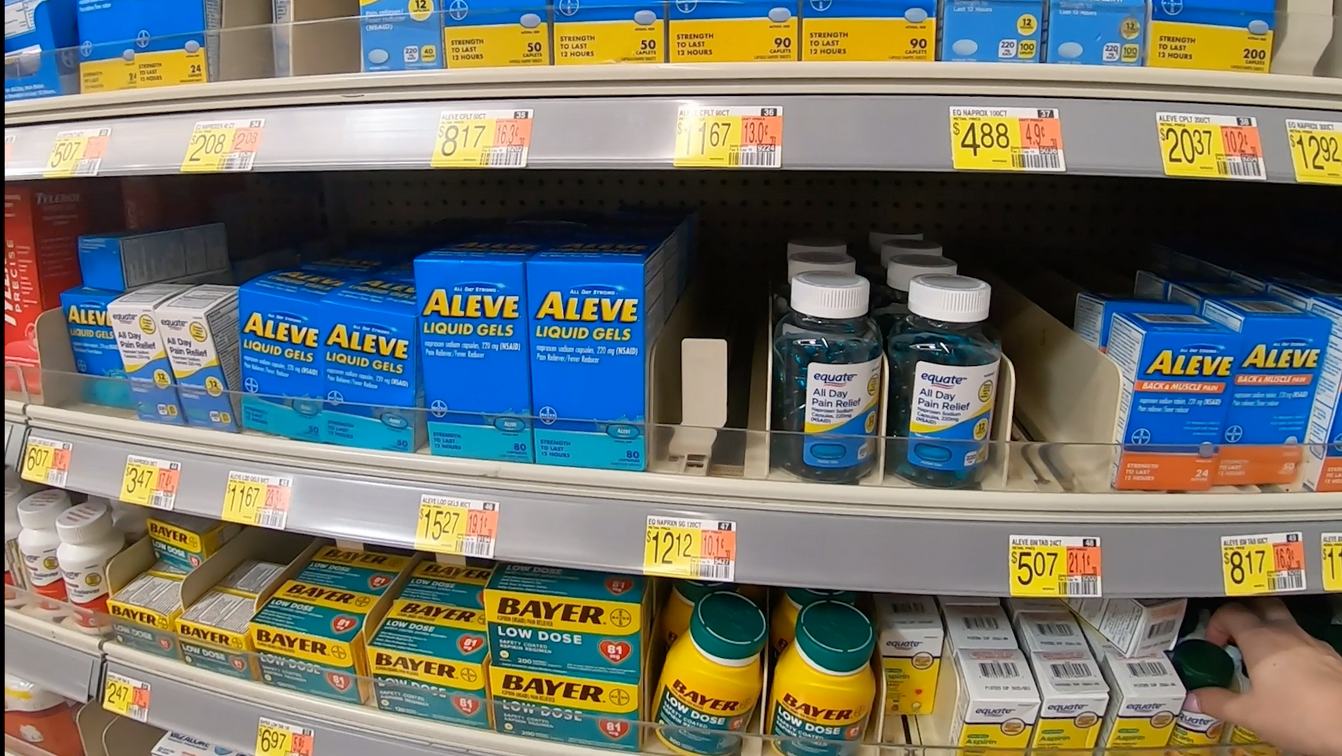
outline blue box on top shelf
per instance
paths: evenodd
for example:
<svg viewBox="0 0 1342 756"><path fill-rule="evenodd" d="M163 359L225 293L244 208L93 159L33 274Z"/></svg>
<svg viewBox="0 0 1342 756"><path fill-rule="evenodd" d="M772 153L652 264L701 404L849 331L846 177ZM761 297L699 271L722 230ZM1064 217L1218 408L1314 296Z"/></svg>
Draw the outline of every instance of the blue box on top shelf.
<svg viewBox="0 0 1342 756"><path fill-rule="evenodd" d="M364 0L360 4L362 66L364 72L440 69L444 67L441 51L442 37L442 16L436 0Z"/></svg>
<svg viewBox="0 0 1342 756"><path fill-rule="evenodd" d="M349 284L346 279L303 270L274 271L239 286L238 306L241 331L242 424L246 428L305 441L324 441L326 434L322 412L322 400L325 394L324 373L324 329L329 321L325 313L324 297Z"/></svg>
<svg viewBox="0 0 1342 756"><path fill-rule="evenodd" d="M534 462L531 414L531 363L525 263L532 252L541 249L540 243L466 242L418 256L414 264L421 330L430 448L435 455L519 462Z"/></svg>
<svg viewBox="0 0 1342 756"><path fill-rule="evenodd" d="M96 377L83 382L81 394L85 402L109 407L132 408L129 385L113 328L106 307L122 293L86 287L79 287L62 292L60 299L75 360L76 370L81 374Z"/></svg>
<svg viewBox="0 0 1342 756"><path fill-rule="evenodd" d="M5 101L21 100L80 93L77 52L78 34L76 15L76 0L5 0Z"/></svg>
<svg viewBox="0 0 1342 756"><path fill-rule="evenodd" d="M77 15L79 47L78 55L81 92L116 91L136 88L137 69L136 62L136 40L141 28L135 5L127 0L78 0Z"/></svg>
<svg viewBox="0 0 1342 756"><path fill-rule="evenodd" d="M1045 9L1044 0L940 0L940 61L1036 63L1042 59L1041 43Z"/></svg>
<svg viewBox="0 0 1342 756"><path fill-rule="evenodd" d="M416 313L417 309L414 283L399 277L374 277L335 289L322 300L322 310L328 319L324 331L325 442L341 445L381 450L412 452L424 443L423 386Z"/></svg>
<svg viewBox="0 0 1342 756"><path fill-rule="evenodd" d="M1047 46L1044 61L1049 63L1124 66L1141 66L1144 49L1144 33L1146 25L1146 0L1050 0L1046 33Z"/></svg>

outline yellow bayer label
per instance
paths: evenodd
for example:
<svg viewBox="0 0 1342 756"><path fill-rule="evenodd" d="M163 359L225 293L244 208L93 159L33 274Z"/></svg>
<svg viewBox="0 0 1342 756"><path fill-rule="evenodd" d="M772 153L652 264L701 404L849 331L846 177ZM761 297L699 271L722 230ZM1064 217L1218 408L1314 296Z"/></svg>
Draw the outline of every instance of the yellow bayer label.
<svg viewBox="0 0 1342 756"><path fill-rule="evenodd" d="M935 61L936 21L932 16L917 24L901 18L827 18L807 19L802 29L801 60L810 61L846 60L854 61Z"/></svg>
<svg viewBox="0 0 1342 756"><path fill-rule="evenodd" d="M136 54L137 77L136 87L140 89L186 84L205 83L207 79L207 71L206 52L204 46L197 46L193 53L185 49L169 50Z"/></svg>
<svg viewBox="0 0 1342 756"><path fill-rule="evenodd" d="M1149 45L1147 65L1151 67L1233 71L1265 73L1269 70L1274 33L1269 30L1261 34L1252 33L1249 29L1154 20L1149 25Z"/></svg>
<svg viewBox="0 0 1342 756"><path fill-rule="evenodd" d="M932 712L941 660L930 653L920 653L912 657L883 657L882 664L886 688L886 712L892 714L927 714Z"/></svg>
<svg viewBox="0 0 1342 756"><path fill-rule="evenodd" d="M448 68L504 67L550 65L549 23L541 23L532 29L516 24L485 26L447 26L444 30L444 48Z"/></svg>
<svg viewBox="0 0 1342 756"><path fill-rule="evenodd" d="M775 22L767 18L673 20L671 27L671 63L712 62L792 61L797 59L798 20L795 15L785 21Z"/></svg>
<svg viewBox="0 0 1342 756"><path fill-rule="evenodd" d="M137 69L135 62L116 57L111 59L84 62L80 63L81 92L86 93L135 89Z"/></svg>
<svg viewBox="0 0 1342 756"><path fill-rule="evenodd" d="M580 65L606 63L659 63L664 62L665 20L656 19L647 24L632 24L628 21L576 22L556 23L554 29L554 56L556 65Z"/></svg>

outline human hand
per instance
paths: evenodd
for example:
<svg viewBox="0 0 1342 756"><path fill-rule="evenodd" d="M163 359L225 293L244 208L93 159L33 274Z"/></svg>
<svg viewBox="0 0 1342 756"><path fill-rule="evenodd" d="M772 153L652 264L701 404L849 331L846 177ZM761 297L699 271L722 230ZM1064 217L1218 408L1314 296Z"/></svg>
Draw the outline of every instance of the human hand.
<svg viewBox="0 0 1342 756"><path fill-rule="evenodd" d="M1251 685L1248 693L1238 693L1219 688L1203 688L1194 692L1200 709L1206 714L1249 729L1266 742L1284 750L1311 756L1342 756L1342 659L1330 646L1311 637L1297 625L1285 605L1279 599L1263 598L1225 604L1213 614L1206 631L1206 640L1221 647L1233 642L1241 650Z"/></svg>

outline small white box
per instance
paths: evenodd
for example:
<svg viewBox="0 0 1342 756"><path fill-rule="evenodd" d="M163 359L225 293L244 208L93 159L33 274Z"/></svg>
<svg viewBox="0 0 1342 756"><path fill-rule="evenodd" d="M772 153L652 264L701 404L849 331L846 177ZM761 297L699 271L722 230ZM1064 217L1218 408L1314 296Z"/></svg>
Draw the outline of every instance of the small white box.
<svg viewBox="0 0 1342 756"><path fill-rule="evenodd" d="M1029 611L1018 613L1012 621L1021 647L1027 654L1038 652L1070 652L1079 651L1090 653L1080 626L1071 613L1061 608L1054 611Z"/></svg>
<svg viewBox="0 0 1342 756"><path fill-rule="evenodd" d="M1039 693L1024 654L1018 650L969 649L956 651L951 655L949 664L943 665L943 678L939 684L938 707L931 720L939 724L934 729L938 742L954 746L967 746L1022 750L1029 744L1040 707Z"/></svg>
<svg viewBox="0 0 1342 756"><path fill-rule="evenodd" d="M1024 611L1037 612L1065 612L1069 611L1067 604L1060 599L1048 598L1007 598L1004 603L1006 611L1011 620L1015 622L1017 615Z"/></svg>
<svg viewBox="0 0 1342 756"><path fill-rule="evenodd" d="M948 647L951 650L977 649L1016 650L1019 646L1005 613L1000 606L952 606L944 607Z"/></svg>
<svg viewBox="0 0 1342 756"><path fill-rule="evenodd" d="M938 596L937 601L943 610L949 606L1001 606L1000 599L993 597L963 596Z"/></svg>
<svg viewBox="0 0 1342 756"><path fill-rule="evenodd" d="M233 432L238 431L240 376L238 302L237 286L202 285L185 292L156 308L155 314L180 395L182 407L189 425Z"/></svg>
<svg viewBox="0 0 1342 756"><path fill-rule="evenodd" d="M1031 743L1032 748L1043 750L1066 749L1093 749L1100 732L1100 726L1108 705L1109 690L1097 663L1086 648L1074 651L1033 653L1030 657L1041 701L1039 716Z"/></svg>
<svg viewBox="0 0 1342 756"><path fill-rule="evenodd" d="M945 633L941 618L931 597L899 594L881 594L874 597L876 623L879 634L878 645L885 682L885 709L887 717L898 714L925 714L933 711Z"/></svg>
<svg viewBox="0 0 1342 756"><path fill-rule="evenodd" d="M1097 630L1125 657L1144 656L1171 649L1177 640L1177 634L1187 606L1187 599L1148 600L1120 599L1068 599L1067 603L1078 616Z"/></svg>
<svg viewBox="0 0 1342 756"><path fill-rule="evenodd" d="M1101 671L1110 689L1110 697L1097 744L1104 749L1162 747L1166 745L1186 697L1186 691L1171 663L1162 653L1142 658L1129 659L1113 656L1100 659Z"/></svg>
<svg viewBox="0 0 1342 756"><path fill-rule="evenodd" d="M155 312L158 307L184 291L189 287L173 284L154 284L120 296L107 305L107 315L112 324L113 330L139 420L183 425L184 419L166 348Z"/></svg>

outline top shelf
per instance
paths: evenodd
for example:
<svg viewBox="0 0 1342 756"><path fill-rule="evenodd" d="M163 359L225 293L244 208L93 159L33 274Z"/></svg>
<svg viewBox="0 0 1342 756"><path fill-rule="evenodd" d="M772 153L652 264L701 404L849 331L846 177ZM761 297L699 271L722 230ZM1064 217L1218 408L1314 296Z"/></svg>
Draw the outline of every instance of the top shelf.
<svg viewBox="0 0 1342 756"><path fill-rule="evenodd" d="M803 170L951 171L949 107L1057 108L1060 113L1068 174L1163 177L1155 119L1158 111L1257 117L1269 182L1295 182L1284 123L1287 119L1337 121L1342 110L1342 79L1155 69L936 62L887 64L821 63L559 67L300 77L92 94L6 104L5 124L14 140L6 164L6 180L42 178L56 133L69 127L113 129L98 175L152 175L178 172L193 127L201 118L267 119L252 171L428 169L440 113L456 108L535 110L529 167L568 169L671 169L677 109L684 104L781 106L784 114L783 168Z"/></svg>

